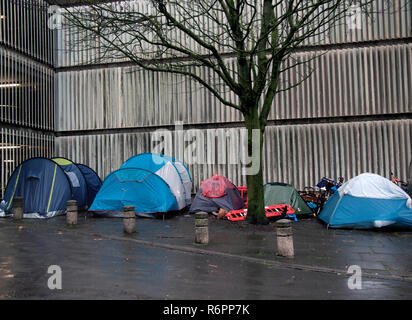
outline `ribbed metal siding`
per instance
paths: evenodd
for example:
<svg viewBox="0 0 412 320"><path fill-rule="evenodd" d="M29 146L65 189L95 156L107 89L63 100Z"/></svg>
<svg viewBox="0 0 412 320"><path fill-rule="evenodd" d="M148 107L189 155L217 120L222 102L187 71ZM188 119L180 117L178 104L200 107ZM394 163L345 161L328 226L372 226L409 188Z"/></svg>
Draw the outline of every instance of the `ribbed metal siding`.
<svg viewBox="0 0 412 320"><path fill-rule="evenodd" d="M122 162L134 154L151 151L150 133L130 133L96 134L76 136L76 130L85 130L172 125L178 120L188 124L211 123L242 121L242 116L238 112L223 106L210 94L193 82L178 76L136 71L131 67L59 72L56 77L57 89L56 131L72 131L73 136L56 138L56 155L65 156L88 165L97 170L102 178L120 166ZM270 118L274 120L312 118L330 118L346 116L394 114L412 112L412 44L368 43L358 44L354 42L396 39L411 37L411 3L405 10L374 14L369 22L364 21L361 30L347 31L347 26L334 28L326 39L310 39L305 45L354 43L328 52L308 64L314 71L313 75L296 89L279 94L276 98ZM335 179L342 175L346 180L363 172L373 172L389 177L390 171L405 181L407 168L411 158L412 120L389 120L384 121L272 126L267 127L264 155L265 181L281 181L291 183L300 189L316 184L324 175ZM216 173L226 175L237 184L246 184L240 164L217 163L204 165L188 164L193 180L194 191L198 188L200 181ZM98 53L84 50L63 39L60 32L58 66L68 66L92 62ZM220 146L214 149L220 158L233 156L234 149ZM290 70L283 79L296 81L296 73L305 74L307 69L298 68ZM228 129L213 129L201 131L213 136L217 132L239 132L238 128ZM295 57L302 60L320 52L299 52ZM376 11L382 11L381 2L376 0ZM210 157L213 149L206 146L206 151ZM393 3L400 6L406 3L402 0ZM228 65L234 66L234 60L227 60Z"/></svg>
<svg viewBox="0 0 412 320"><path fill-rule="evenodd" d="M311 76L300 85L288 91L282 92L275 97L274 106L270 114L270 119L284 119L330 117L399 113L412 111L412 44L398 45L374 46L336 50L324 52L309 52L296 55L297 61L307 61L315 55L320 55L317 59L310 61L306 64L290 69L282 78L285 84L280 87L298 83L299 79L311 72Z"/></svg>
<svg viewBox="0 0 412 320"><path fill-rule="evenodd" d="M92 168L103 178L112 171L119 168L123 161L136 154L150 151L150 134L131 134L127 135L121 134L105 134L103 135L95 135L64 137L56 137L56 156L68 157L76 162L85 164Z"/></svg>
<svg viewBox="0 0 412 320"><path fill-rule="evenodd" d="M0 128L0 165L1 171L0 182L1 196L3 196L4 190L6 187L8 179L18 165L25 160L34 157L42 156L43 157L52 157L54 153L54 146L55 140L54 135L47 135L40 133L23 129L14 129Z"/></svg>
<svg viewBox="0 0 412 320"><path fill-rule="evenodd" d="M50 68L14 52L8 49L4 49L0 47L0 120L8 123L27 126L47 130L54 130L54 71Z"/></svg>
<svg viewBox="0 0 412 320"><path fill-rule="evenodd" d="M290 183L299 189L316 184L324 176L336 179L342 175L346 180L365 172L372 172L390 178L390 171L405 181L412 154L412 120L393 120L391 121L380 121L300 125L269 126L266 130L264 156L264 182L276 181ZM125 160L138 153L153 151L154 144L151 132L60 137L56 138L56 155L70 158L77 162L84 163L95 169L103 179L112 171L118 169ZM207 156L205 164L188 159L188 153L177 152L182 146L182 133L173 132L172 136L174 155L186 163L193 178L193 191L196 191L201 181L215 173L225 175L236 184L241 185L246 183L246 179L241 170L246 161L242 161L241 148L232 143L230 147L217 137L214 143L212 138L219 134L221 138L226 134L240 137L240 128L202 130L198 132L205 138L204 150Z"/></svg>
<svg viewBox="0 0 412 320"><path fill-rule="evenodd" d="M164 125L174 124L175 121L183 121L187 123L197 123L225 121L239 121L241 117L240 113L235 110L224 107L204 89L189 79L174 75L168 74L151 73L146 71L137 71L133 72L133 68L111 68L109 69L89 70L77 72L66 72L57 74L57 91L58 95L57 108L58 113L56 126L58 131L69 130Z"/></svg>
<svg viewBox="0 0 412 320"><path fill-rule="evenodd" d="M383 40L412 37L412 3L408 0L399 0L397 1L373 1L371 6L368 10L368 14L362 14L360 28L351 28L347 21L347 17L345 17L320 36L315 36L308 39L303 42L302 46L318 45L325 44L338 44L356 42ZM57 31L57 66L72 66L80 64L85 64L106 62L125 61L126 58L117 57L112 54L105 56L101 53L94 43L87 41L79 42L79 39L84 38L84 31L76 30L72 28L68 28L67 22L63 22L63 27ZM140 12L149 12L148 3L144 1L122 1L114 4L115 8L125 7L129 7L133 10ZM201 54L207 53L205 49L201 49L195 42L188 43L188 39L184 35L183 39L176 39L180 43L187 43L190 48ZM201 23L204 30L214 30L215 27L212 19L203 19ZM223 53L228 51L228 47L223 47L218 50ZM146 57L151 48L148 48L148 52L145 52ZM324 15L320 15L320 19L325 18Z"/></svg>
<svg viewBox="0 0 412 320"><path fill-rule="evenodd" d="M0 193L2 197L9 176L17 166L26 159L39 156L50 157L54 154L54 134L50 133L54 130L54 71L51 66L53 62L53 31L47 27L49 15L47 3L41 0L0 0L0 151ZM34 129L18 128L22 126Z"/></svg>
<svg viewBox="0 0 412 320"><path fill-rule="evenodd" d="M348 179L365 172L372 172L390 178L390 172L406 181L408 167L412 157L412 120L394 120L392 121L375 121L332 124L326 124L268 127L266 134L265 157L266 177L267 181L283 181L288 182L301 188L305 186L311 186L324 176L336 179L341 176Z"/></svg>
<svg viewBox="0 0 412 320"><path fill-rule="evenodd" d="M174 75L137 71L132 67L63 72L57 73L57 131L168 125L172 125L177 121L182 121L186 124L211 123L241 121L242 117L238 111L222 105L207 91L189 79ZM374 46L351 49L333 50L322 55L305 66L299 66L292 69L284 75L283 80L288 84L298 81L298 75L314 70L310 78L296 88L277 94L269 119L287 119L368 115L412 112L412 44L406 45ZM323 52L307 52L296 56L305 61L315 54ZM228 64L234 65L234 60L229 60Z"/></svg>

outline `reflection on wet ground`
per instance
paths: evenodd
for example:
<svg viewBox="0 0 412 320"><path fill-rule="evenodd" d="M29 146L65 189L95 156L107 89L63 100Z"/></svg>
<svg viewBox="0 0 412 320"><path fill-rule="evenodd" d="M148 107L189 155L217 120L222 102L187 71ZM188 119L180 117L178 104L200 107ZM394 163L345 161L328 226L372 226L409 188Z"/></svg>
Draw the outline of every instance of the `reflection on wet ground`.
<svg viewBox="0 0 412 320"><path fill-rule="evenodd" d="M190 216L180 216L165 220L137 219L137 234L125 236L121 219L97 218L83 216L75 228L67 228L64 216L46 220L25 220L18 222L7 219L0 220L0 299L231 299L410 299L412 295L412 232L386 232L350 230L327 230L324 225L313 219L293 223L295 251L295 259L287 259L276 256L276 234L274 225L262 226L253 226L209 219L210 243L206 246L194 245L194 218ZM346 272L349 265L359 265L364 275L361 290L349 290ZM59 265L62 270L62 290L51 290L46 286L50 275L46 272L50 265Z"/></svg>

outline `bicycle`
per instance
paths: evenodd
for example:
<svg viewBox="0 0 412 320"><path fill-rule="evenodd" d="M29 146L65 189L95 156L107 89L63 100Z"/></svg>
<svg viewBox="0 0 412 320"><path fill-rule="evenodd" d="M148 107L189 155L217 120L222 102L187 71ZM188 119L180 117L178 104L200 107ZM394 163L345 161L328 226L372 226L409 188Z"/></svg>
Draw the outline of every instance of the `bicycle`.
<svg viewBox="0 0 412 320"><path fill-rule="evenodd" d="M344 179L343 177L339 177L338 182L335 181L329 178L323 177L319 183L315 186L320 189L317 192L314 187L305 187L303 192L300 193L301 196L308 205L311 208L315 215L319 215L324 205L331 195L335 193L343 183Z"/></svg>
<svg viewBox="0 0 412 320"><path fill-rule="evenodd" d="M408 187L408 183L399 179L400 178L395 177L393 172L391 172L390 175L391 179L390 179L393 183L397 185L403 190L406 192L407 192Z"/></svg>

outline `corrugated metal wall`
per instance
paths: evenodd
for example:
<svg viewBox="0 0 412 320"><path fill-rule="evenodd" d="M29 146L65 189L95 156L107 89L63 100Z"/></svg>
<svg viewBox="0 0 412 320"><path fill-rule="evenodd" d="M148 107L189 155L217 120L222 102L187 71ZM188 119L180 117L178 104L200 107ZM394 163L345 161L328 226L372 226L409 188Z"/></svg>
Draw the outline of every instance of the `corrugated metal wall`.
<svg viewBox="0 0 412 320"><path fill-rule="evenodd" d="M27 126L44 130L54 130L54 70L46 65L36 62L27 57L8 49L0 48L0 121L20 126Z"/></svg>
<svg viewBox="0 0 412 320"><path fill-rule="evenodd" d="M172 125L177 121L182 121L186 124L196 124L241 121L243 116L238 111L223 105L206 90L188 79L177 75L153 73L128 67L77 71L57 73L57 131L83 130L148 126ZM269 119L291 119L386 114L412 112L412 44L373 46L350 49L333 50L322 55L305 66L301 66L290 69L284 76L284 81L296 82L299 74L306 74L310 69L314 70L310 78L299 86L288 91L279 93L276 98ZM299 59L306 60L318 52L298 53ZM202 71L206 73L210 71L206 68Z"/></svg>
<svg viewBox="0 0 412 320"><path fill-rule="evenodd" d="M348 179L364 172L374 172L389 178L391 172L400 177L405 177L412 152L412 120L374 121L301 125L290 125L268 126L265 133L264 168L264 178L266 182L281 181L291 183L298 188L315 185L324 175L335 179L342 176ZM204 149L205 155L199 159L192 158L192 154L186 144L186 151L182 151L184 140L194 142L190 137L195 135L194 130L171 131L171 154L179 158L187 164L193 178L194 191L198 188L200 181L216 173L225 175L236 184L246 184L242 170L247 162L241 143L241 128L228 128L226 129L206 129L197 131L197 140ZM60 137L56 139L56 154L65 156L78 162L86 164L95 169L102 178L114 170L118 169L125 160L136 154L155 150L157 138L150 132L140 133L93 134L77 136ZM223 138L227 135L235 139Z"/></svg>
<svg viewBox="0 0 412 320"><path fill-rule="evenodd" d="M368 170L390 178L390 171L405 181L412 152L412 24L411 3L405 0L391 2L390 9L382 10L382 1L374 1L376 12L362 22L361 29L350 30L343 24L332 29L326 38L309 40L304 45L327 44L330 51L322 51L326 47L308 47L295 54L294 58L303 60L319 54L318 58L303 66L292 68L282 77L285 83L295 82L309 70L313 70L312 76L300 86L277 96L269 118L273 121L266 131L264 158L264 181L281 181L291 183L299 189L316 184L324 175L336 179L342 175L346 180ZM173 126L177 120L196 129L208 141L217 133L237 135L242 116L235 110L223 106L210 94L192 81L176 75L150 73L128 66L74 69L69 67L92 62L98 53L84 50L80 47L69 48L70 43L59 33L58 67L65 67L56 73L56 154L84 163L95 169L102 178L120 166L124 160L135 154L153 151L153 132L161 126ZM228 161L191 164L188 155L176 152L183 146L175 131L172 140L174 155L186 161L194 180L194 191L198 188L200 181L216 173L224 174L236 184L245 184L237 144L204 144L208 158L215 152L217 158ZM234 66L235 61L228 59L226 64Z"/></svg>
<svg viewBox="0 0 412 320"><path fill-rule="evenodd" d="M337 24L328 27L327 31L309 38L302 43L303 46L308 46L330 44L336 44L406 38L412 36L411 24L412 20L412 3L408 0L389 1L385 0L372 1L367 9L362 9L360 15L360 25L352 26L349 22L349 14L343 15ZM108 55L106 50L96 49L96 43L100 41L81 29L81 31L63 19L63 28L59 29L57 35L57 45L61 50L57 50L57 66L66 66L85 65L98 62L103 63L116 62L129 60L111 51ZM111 4L114 11L131 10L133 12L150 13L150 3L143 0L128 0L126 1L118 1ZM221 32L221 27L216 26L215 20L210 17L203 17L200 22L203 33L210 33ZM184 37L176 39L176 43L183 43L200 54L210 53L195 43ZM223 41L218 51L227 53L233 43ZM124 43L129 43L132 39L132 33L124 32L119 37L129 37L124 39ZM153 47L148 45L144 54L146 58L150 58ZM275 6L279 12L285 12L286 3ZM327 20L326 14L317 12L314 16ZM222 12L216 11L216 15L223 16ZM76 11L84 8L70 9ZM123 17L120 15L120 22ZM178 38L179 33L175 32Z"/></svg>
<svg viewBox="0 0 412 320"><path fill-rule="evenodd" d="M324 176L336 179L341 176L348 179L365 172L372 172L390 178L390 172L406 180L407 170L412 153L412 119L404 120L372 121L328 124L296 125L291 125L268 128L266 139L265 164L267 181L285 181L293 184L300 188L307 186L312 186Z"/></svg>
<svg viewBox="0 0 412 320"><path fill-rule="evenodd" d="M54 129L54 104L53 31L46 26L50 16L47 3L41 0L0 0L0 167L1 171L0 182L0 196L2 197L8 178L19 164L30 157L51 157L54 153L55 142Z"/></svg>
<svg viewBox="0 0 412 320"><path fill-rule="evenodd" d="M3 44L49 65L53 65L54 57L53 45L51 45L53 41L53 30L48 27L48 22L52 13L48 11L49 5L44 0L0 0L0 44Z"/></svg>

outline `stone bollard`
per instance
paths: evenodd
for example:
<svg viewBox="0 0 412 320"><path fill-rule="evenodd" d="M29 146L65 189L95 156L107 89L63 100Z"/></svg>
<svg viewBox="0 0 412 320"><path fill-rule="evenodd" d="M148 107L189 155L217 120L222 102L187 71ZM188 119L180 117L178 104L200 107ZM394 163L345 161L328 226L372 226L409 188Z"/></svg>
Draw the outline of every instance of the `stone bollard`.
<svg viewBox="0 0 412 320"><path fill-rule="evenodd" d="M77 225L78 217L78 210L77 201L75 200L71 200L67 201L66 217L66 221L67 225Z"/></svg>
<svg viewBox="0 0 412 320"><path fill-rule="evenodd" d="M281 219L276 222L277 238L277 243L278 255L290 258L294 258L294 252L293 237L292 230L291 221L287 219Z"/></svg>
<svg viewBox="0 0 412 320"><path fill-rule="evenodd" d="M124 206L123 209L123 218L124 232L130 234L136 232L136 219L135 210L134 206Z"/></svg>
<svg viewBox="0 0 412 320"><path fill-rule="evenodd" d="M195 242L199 244L208 244L209 240L208 221L208 213L204 212L198 212L196 213L195 214Z"/></svg>
<svg viewBox="0 0 412 320"><path fill-rule="evenodd" d="M23 198L21 197L15 197L13 201L13 207L12 212L14 221L15 220L19 220L23 218L24 207L23 202Z"/></svg>

